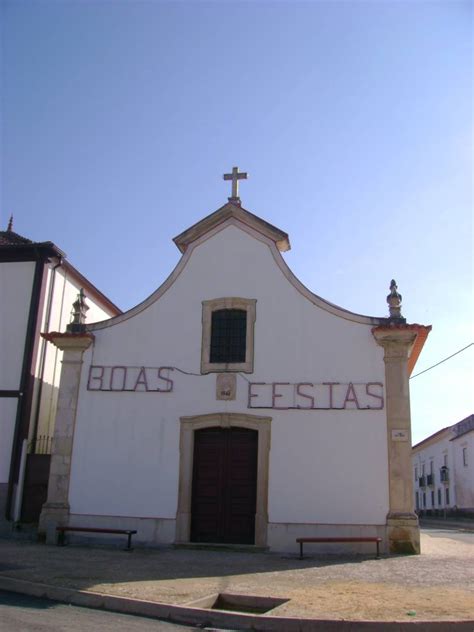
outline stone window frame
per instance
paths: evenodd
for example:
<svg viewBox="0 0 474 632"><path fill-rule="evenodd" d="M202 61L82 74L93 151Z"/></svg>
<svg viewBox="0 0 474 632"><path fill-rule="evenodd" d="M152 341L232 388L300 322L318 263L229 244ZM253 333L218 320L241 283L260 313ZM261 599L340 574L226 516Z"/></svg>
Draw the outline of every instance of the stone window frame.
<svg viewBox="0 0 474 632"><path fill-rule="evenodd" d="M234 372L253 373L254 367L254 327L256 319L256 299L249 299L238 297L223 297L220 298L202 301L202 335L201 358L201 373L206 374L217 372ZM246 325L246 343L245 362L218 363L210 361L211 334L212 320L212 313L223 309L237 309L244 310L247 316Z"/></svg>
<svg viewBox="0 0 474 632"><path fill-rule="evenodd" d="M194 434L196 430L215 427L225 428L240 427L258 431L256 515L255 516L255 546L267 547L268 515L268 494L271 439L271 417L264 417L240 413L212 413L202 415L180 418L179 469L178 500L177 506L175 543L189 543L191 532L191 512L194 445Z"/></svg>

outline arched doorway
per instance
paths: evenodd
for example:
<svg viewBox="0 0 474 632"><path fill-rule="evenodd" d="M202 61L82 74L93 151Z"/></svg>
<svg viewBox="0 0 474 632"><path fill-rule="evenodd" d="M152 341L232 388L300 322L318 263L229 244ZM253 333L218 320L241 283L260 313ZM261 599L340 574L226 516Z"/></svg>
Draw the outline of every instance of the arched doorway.
<svg viewBox="0 0 474 632"><path fill-rule="evenodd" d="M268 485L271 418L237 413L216 413L191 417L185 417L180 419L180 457L178 503L176 523L176 542L211 541L253 544L266 547L268 522ZM222 464L230 453L233 466ZM254 518L249 518L250 511L254 511ZM197 454L198 464L194 463ZM228 492L230 486L234 491Z"/></svg>

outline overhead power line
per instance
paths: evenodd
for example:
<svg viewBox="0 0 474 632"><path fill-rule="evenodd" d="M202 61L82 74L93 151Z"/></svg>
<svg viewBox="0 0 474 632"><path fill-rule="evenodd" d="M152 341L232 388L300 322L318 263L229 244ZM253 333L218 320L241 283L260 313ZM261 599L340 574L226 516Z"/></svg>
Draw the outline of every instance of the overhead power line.
<svg viewBox="0 0 474 632"><path fill-rule="evenodd" d="M472 341L471 343L447 357L433 365L422 371L410 377L410 379L412 379L436 367L457 355L464 351L473 345Z"/></svg>

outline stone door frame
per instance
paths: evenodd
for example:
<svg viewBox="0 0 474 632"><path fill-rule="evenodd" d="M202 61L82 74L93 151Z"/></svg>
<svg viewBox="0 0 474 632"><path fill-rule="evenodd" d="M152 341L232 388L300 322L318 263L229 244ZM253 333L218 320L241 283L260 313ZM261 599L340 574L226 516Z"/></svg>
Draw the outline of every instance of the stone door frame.
<svg viewBox="0 0 474 632"><path fill-rule="evenodd" d="M223 428L238 427L256 430L258 434L257 477L255 527L255 546L267 547L268 511L269 459L271 443L271 418L239 413L212 413L209 414L180 418L180 447L178 501L175 543L189 543L191 530L191 509L194 444L194 432L199 429L217 427Z"/></svg>

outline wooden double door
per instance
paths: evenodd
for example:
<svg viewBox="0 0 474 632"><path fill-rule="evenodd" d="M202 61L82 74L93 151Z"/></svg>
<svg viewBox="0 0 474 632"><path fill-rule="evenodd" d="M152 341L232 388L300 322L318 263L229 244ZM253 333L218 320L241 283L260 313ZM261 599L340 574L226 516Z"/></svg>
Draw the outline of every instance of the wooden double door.
<svg viewBox="0 0 474 632"><path fill-rule="evenodd" d="M224 428L205 428L194 432L194 449L191 518L191 541L195 542L247 544L255 544L255 524L258 446L258 431L237 427Z"/></svg>

